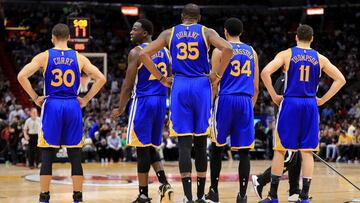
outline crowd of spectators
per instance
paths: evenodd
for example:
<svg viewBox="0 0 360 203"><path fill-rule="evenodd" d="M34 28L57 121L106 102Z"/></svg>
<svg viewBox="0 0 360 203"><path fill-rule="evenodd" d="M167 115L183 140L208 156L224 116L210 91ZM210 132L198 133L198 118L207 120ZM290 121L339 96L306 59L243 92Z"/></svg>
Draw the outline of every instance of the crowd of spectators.
<svg viewBox="0 0 360 203"><path fill-rule="evenodd" d="M66 22L67 16L77 16L88 17L91 22L91 38L87 46L87 52L108 52L108 68L107 83L102 91L83 109L85 145L83 149L84 155L84 161L114 162L123 161L134 161L137 157L134 149L126 146L127 116L123 115L119 120L113 121L110 116L111 109L117 104L120 90L125 74L127 53L133 45L129 42L128 34L132 22L137 19L133 17L127 18L123 16L118 8L109 7L85 6L54 6L42 4L36 5L21 5L9 4L5 9L5 15L9 25L29 26L30 30L19 32L9 32L7 38L7 46L17 72L36 54L51 47L50 32L53 25L59 22ZM347 85L335 98L319 109L321 117L320 134L320 148L319 155L330 161L358 162L360 154L359 120L360 116L360 94L357 82L360 78L359 55L359 38L356 31L360 28L360 12L355 9L343 7L328 12L321 25L313 25L315 29L315 38L313 47L329 58L342 72L348 81ZM201 23L223 34L223 23L226 18L232 16L238 16L244 23L244 32L242 36L242 41L251 44L258 53L261 68L273 58L276 53L294 44L294 35L291 31L295 30L303 15L303 10L268 10L261 12L255 9L240 10L228 8L204 10ZM0 147L0 162L8 160L15 164L19 162L26 163L26 150L29 141L24 138L22 130L24 121L30 116L30 110L22 108L16 101L9 90L9 84L0 71L0 128L1 132ZM255 125L256 148L252 154L253 158L272 158L272 135L274 131L275 123L274 107L268 94L261 83L259 99L255 107L256 115L266 118ZM157 10L147 7L142 10L141 17L146 17L154 22L156 36L162 30L180 22L179 10L166 8ZM169 132L165 126L163 143L159 150L165 160L177 160L177 140L169 137ZM30 79L36 90L40 95L43 85L40 73ZM324 76L319 85L319 95L323 94L329 87L331 80ZM224 159L238 159L228 151L224 153ZM91 59L93 63L102 68L101 60ZM305 19L317 23L317 19Z"/></svg>

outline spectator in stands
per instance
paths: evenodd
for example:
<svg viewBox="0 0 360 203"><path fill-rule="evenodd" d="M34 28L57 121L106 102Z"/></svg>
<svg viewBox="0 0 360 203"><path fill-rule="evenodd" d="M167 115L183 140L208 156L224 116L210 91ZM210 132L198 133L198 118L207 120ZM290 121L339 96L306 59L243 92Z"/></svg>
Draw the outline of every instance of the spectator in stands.
<svg viewBox="0 0 360 203"><path fill-rule="evenodd" d="M352 137L356 136L355 135L356 129L356 127L355 127L357 122L356 122L355 118L349 126L347 132L347 134L351 136Z"/></svg>
<svg viewBox="0 0 360 203"><path fill-rule="evenodd" d="M113 130L107 140L109 151L109 155L112 160L116 163L119 161L119 158L123 159L123 152L121 146L121 140L119 136L118 136L116 131L114 130Z"/></svg>
<svg viewBox="0 0 360 203"><path fill-rule="evenodd" d="M18 145L20 140L21 126L20 119L20 115L19 117L18 115L13 118L13 121L10 126L10 135L8 144L8 148L11 156L12 164L15 165L18 163L18 154L17 156L18 150Z"/></svg>
<svg viewBox="0 0 360 203"><path fill-rule="evenodd" d="M326 160L330 161L334 161L336 157L337 153L336 142L337 144L337 137L335 133L333 128L331 128L329 129L324 131L324 136L327 136L325 143L328 143L326 147ZM331 139L331 143L330 141Z"/></svg>
<svg viewBox="0 0 360 203"><path fill-rule="evenodd" d="M38 138L38 132L40 132L41 125L41 121L39 117L38 118L38 113L36 108L32 108L31 110L30 117L25 122L25 124L23 128L23 131L25 139L29 141L28 152L28 154L29 168L32 169L39 166L40 156L40 152L38 146L37 148Z"/></svg>
<svg viewBox="0 0 360 203"><path fill-rule="evenodd" d="M350 147L353 143L353 137L348 134L347 134L345 130L341 130L340 133L339 139L337 144L337 148L339 155L336 161L338 162L345 161L349 160L350 152Z"/></svg>

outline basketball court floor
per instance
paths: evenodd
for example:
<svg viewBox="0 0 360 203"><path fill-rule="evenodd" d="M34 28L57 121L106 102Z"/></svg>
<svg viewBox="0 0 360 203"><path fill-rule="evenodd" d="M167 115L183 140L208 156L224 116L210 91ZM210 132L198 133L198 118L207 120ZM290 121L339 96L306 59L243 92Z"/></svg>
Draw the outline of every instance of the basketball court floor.
<svg viewBox="0 0 360 203"><path fill-rule="evenodd" d="M136 163L111 163L107 164L95 163L88 163L84 165L85 178L84 197L84 203L125 203L130 202L136 198L138 190L136 179ZM39 170L31 170L24 167L0 164L0 203L30 203L37 202L39 186ZM360 197L360 192L340 177L330 169L318 161L315 165L314 176L310 191L313 198L312 203L340 203L347 202ZM68 203L72 202L72 193L70 173L70 164L54 164L53 169L53 182L51 188L51 203ZM234 161L223 162L223 168L219 187L220 195L220 199L222 203L234 203L236 200L236 195L238 191L237 170L238 162ZM177 162L166 162L165 167L169 180L175 190L175 202L182 202L183 193L179 175ZM360 164L333 164L336 168L356 184L360 185ZM153 170L150 175L149 196L153 198L153 202L158 202L157 189L159 185ZM251 174L257 174L263 171L271 163L268 161L252 161ZM280 202L287 202L287 196L288 184L286 179L280 184L279 193ZM250 203L259 201L252 189L252 184L249 182L248 193L248 202ZM193 181L193 194L196 194L195 184ZM208 177L206 188L206 192L210 184ZM268 185L264 190L264 196L268 191ZM287 179L287 175L283 178Z"/></svg>

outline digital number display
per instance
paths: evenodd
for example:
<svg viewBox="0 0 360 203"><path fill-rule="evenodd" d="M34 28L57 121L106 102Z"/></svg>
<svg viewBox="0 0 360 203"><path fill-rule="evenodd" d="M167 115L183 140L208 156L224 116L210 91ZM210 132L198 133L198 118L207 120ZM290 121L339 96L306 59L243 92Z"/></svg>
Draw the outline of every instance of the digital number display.
<svg viewBox="0 0 360 203"><path fill-rule="evenodd" d="M90 34L90 19L86 18L74 17L76 18L70 17L72 18L68 18L68 23L67 21L70 31L70 37L72 42L80 42L84 43L88 42Z"/></svg>

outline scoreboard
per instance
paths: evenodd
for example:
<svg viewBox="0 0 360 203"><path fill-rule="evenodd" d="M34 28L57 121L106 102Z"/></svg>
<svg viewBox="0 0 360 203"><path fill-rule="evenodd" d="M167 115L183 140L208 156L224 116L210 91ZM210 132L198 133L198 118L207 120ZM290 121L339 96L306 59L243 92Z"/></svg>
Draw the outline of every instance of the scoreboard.
<svg viewBox="0 0 360 203"><path fill-rule="evenodd" d="M72 42L74 46L74 49L77 50L82 51L86 49L86 44L89 40L90 34L90 20L89 18L77 17L68 17L67 22L68 25L70 30L70 42Z"/></svg>

